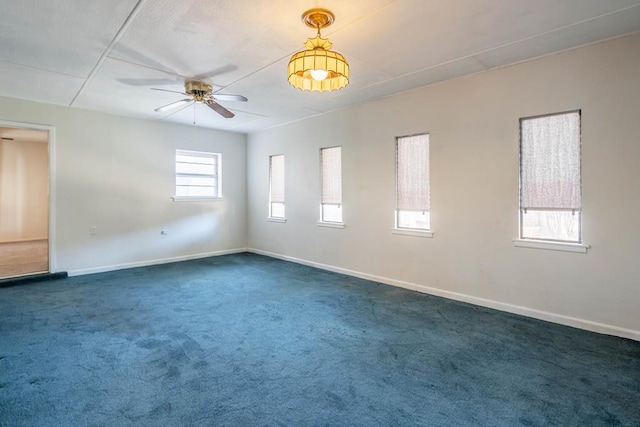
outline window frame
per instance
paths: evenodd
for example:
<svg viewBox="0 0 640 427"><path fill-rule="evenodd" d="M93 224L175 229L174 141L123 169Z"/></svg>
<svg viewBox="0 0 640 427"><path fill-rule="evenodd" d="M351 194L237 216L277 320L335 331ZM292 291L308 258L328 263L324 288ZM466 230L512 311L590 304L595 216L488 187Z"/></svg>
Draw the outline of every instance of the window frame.
<svg viewBox="0 0 640 427"><path fill-rule="evenodd" d="M427 160L429 167L427 178L428 186L428 195L429 203L430 205L431 193L431 155L430 132L426 131L413 134L399 136L395 137L394 151L395 156L394 173L395 190L394 199L395 203L394 212L394 225L391 231L395 234L412 236L433 237L433 232L431 220L431 207L426 211L411 211L398 209L398 193L399 189L398 180L398 153L399 141L404 138L408 138L422 136L426 136ZM403 212L428 212L429 216L429 224L428 228L409 227L401 227L399 223L401 210Z"/></svg>
<svg viewBox="0 0 640 427"><path fill-rule="evenodd" d="M342 146L338 145L319 148L320 174L320 216L319 225L336 226L339 228L344 225L344 216L342 198ZM340 151L340 187L341 185L340 193L341 199L339 204L333 203L323 203L324 181L324 167L323 154L324 150L334 149L339 147ZM340 210L340 221L332 221L325 219L325 206L338 206Z"/></svg>
<svg viewBox="0 0 640 427"><path fill-rule="evenodd" d="M285 155L281 153L282 154L277 154L269 155L269 182L268 209L268 220L274 222L286 222L286 214L285 191L285 178L286 174L285 172L286 168L285 163ZM273 194L273 157L282 157L282 164L283 162L282 170L282 184L283 202L275 202L272 200ZM273 204L277 203L282 205L283 215L281 216L273 216Z"/></svg>
<svg viewBox="0 0 640 427"><path fill-rule="evenodd" d="M541 243L540 248L545 248L545 243L549 244L586 246L583 244L582 227L582 124L582 113L581 109L575 109L558 112L524 117L519 118L519 168L518 172L519 184L518 216L519 218L519 229L518 240L522 242ZM522 209L523 191L523 122L527 120L532 120L556 116L566 115L578 113L578 128L579 132L578 151L578 167L580 191L580 209L560 208L536 209L526 208ZM547 212L572 212L572 215L578 215L578 240L572 240L556 239L524 236L524 216L528 210L532 211ZM539 246L529 246L533 248Z"/></svg>
<svg viewBox="0 0 640 427"><path fill-rule="evenodd" d="M174 166L174 196L171 198L175 201L187 201L210 200L218 200L222 199L222 153L209 152L183 149L175 149ZM186 185L178 185L178 177L210 177L215 179L215 195L178 195L178 187L198 187L200 186ZM178 162L177 155L181 155L204 158L215 158L215 174L179 173L177 170L178 163L186 163L184 162Z"/></svg>

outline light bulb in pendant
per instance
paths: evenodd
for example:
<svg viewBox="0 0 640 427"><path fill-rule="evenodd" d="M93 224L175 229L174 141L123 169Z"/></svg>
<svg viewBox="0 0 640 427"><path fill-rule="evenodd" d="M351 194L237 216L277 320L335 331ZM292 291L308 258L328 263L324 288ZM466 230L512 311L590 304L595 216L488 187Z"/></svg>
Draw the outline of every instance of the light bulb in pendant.
<svg viewBox="0 0 640 427"><path fill-rule="evenodd" d="M330 73L326 70L322 69L316 69L314 70L310 70L310 73L313 79L317 81L322 81L326 79Z"/></svg>

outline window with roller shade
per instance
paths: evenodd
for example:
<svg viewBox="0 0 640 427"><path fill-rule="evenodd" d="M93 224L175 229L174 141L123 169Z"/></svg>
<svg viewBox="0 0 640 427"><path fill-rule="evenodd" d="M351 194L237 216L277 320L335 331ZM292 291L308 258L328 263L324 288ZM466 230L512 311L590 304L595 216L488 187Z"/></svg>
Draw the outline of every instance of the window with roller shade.
<svg viewBox="0 0 640 427"><path fill-rule="evenodd" d="M396 141L396 207L395 216L397 229L430 230L430 193L429 170L429 134L423 134L410 136L398 137Z"/></svg>
<svg viewBox="0 0 640 427"><path fill-rule="evenodd" d="M176 150L175 177L175 196L178 198L218 198L222 196L221 187L220 171L221 155L217 153L213 153L181 150Z"/></svg>
<svg viewBox="0 0 640 427"><path fill-rule="evenodd" d="M321 167L321 221L328 222L343 223L342 210L342 195L341 162L341 147L331 147L320 149Z"/></svg>
<svg viewBox="0 0 640 427"><path fill-rule="evenodd" d="M525 239L546 240L577 243L581 243L581 126L580 111L568 112L520 119L520 238Z"/></svg>
<svg viewBox="0 0 640 427"><path fill-rule="evenodd" d="M284 155L272 155L269 159L270 188L269 195L269 216L272 218L285 218L285 186Z"/></svg>

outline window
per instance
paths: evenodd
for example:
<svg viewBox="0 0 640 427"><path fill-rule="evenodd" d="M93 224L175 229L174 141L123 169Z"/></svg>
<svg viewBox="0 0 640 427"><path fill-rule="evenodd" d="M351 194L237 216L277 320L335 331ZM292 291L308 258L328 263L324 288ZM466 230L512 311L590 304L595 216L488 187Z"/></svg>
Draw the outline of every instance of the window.
<svg viewBox="0 0 640 427"><path fill-rule="evenodd" d="M284 155L275 155L270 156L269 165L270 181L269 204L269 217L274 218L285 218L285 201L284 196L285 192Z"/></svg>
<svg viewBox="0 0 640 427"><path fill-rule="evenodd" d="M430 230L430 195L429 172L429 134L421 134L412 136L398 137L396 141L396 228Z"/></svg>
<svg viewBox="0 0 640 427"><path fill-rule="evenodd" d="M581 134L580 111L520 119L520 239L546 240L577 243L581 243Z"/></svg>
<svg viewBox="0 0 640 427"><path fill-rule="evenodd" d="M175 169L176 173L175 182L176 186L175 191L175 196L181 198L217 198L221 197L221 186L220 171L221 155L216 153L201 152L181 150L176 150L176 162Z"/></svg>
<svg viewBox="0 0 640 427"><path fill-rule="evenodd" d="M343 223L342 210L342 190L341 167L341 147L332 147L330 148L323 148L320 150L321 166L321 221L328 222Z"/></svg>

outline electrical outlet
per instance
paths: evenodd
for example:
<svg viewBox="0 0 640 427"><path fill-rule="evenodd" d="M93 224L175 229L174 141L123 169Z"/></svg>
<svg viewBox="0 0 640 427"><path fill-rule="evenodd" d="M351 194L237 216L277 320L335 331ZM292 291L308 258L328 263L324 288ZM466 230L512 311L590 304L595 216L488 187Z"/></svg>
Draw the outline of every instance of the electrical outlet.
<svg viewBox="0 0 640 427"><path fill-rule="evenodd" d="M97 230L96 226L90 226L89 229L89 234L91 235L95 235L97 234Z"/></svg>

